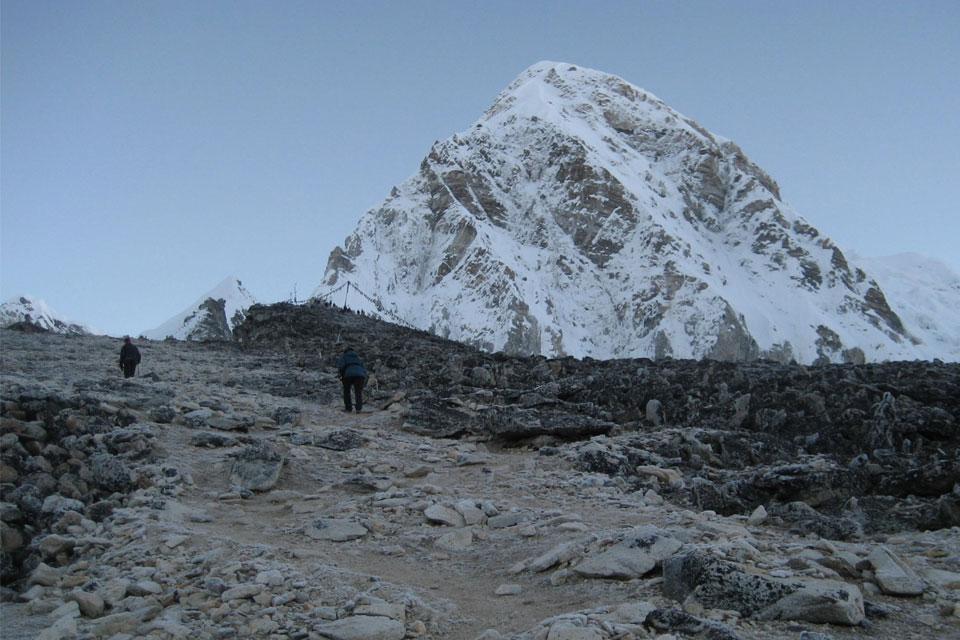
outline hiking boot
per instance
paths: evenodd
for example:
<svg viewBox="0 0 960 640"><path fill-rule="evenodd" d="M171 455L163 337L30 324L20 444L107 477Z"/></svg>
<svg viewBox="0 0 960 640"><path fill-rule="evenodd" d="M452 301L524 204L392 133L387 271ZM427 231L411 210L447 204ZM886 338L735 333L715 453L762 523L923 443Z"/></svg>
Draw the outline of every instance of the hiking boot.
<svg viewBox="0 0 960 640"><path fill-rule="evenodd" d="M347 413L351 413L352 411L352 409L350 408L345 408L344 407L343 412Z"/></svg>

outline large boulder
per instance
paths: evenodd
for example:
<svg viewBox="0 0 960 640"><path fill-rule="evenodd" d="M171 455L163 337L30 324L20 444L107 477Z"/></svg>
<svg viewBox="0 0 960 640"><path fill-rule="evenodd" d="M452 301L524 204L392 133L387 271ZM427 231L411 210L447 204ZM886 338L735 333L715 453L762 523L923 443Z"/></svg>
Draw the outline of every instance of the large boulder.
<svg viewBox="0 0 960 640"><path fill-rule="evenodd" d="M864 608L862 595L856 587L839 582L823 580L819 581L780 580L756 573L751 573L735 563L722 560L702 551L696 551L674 556L664 562L664 590L667 596L682 602L691 596L706 607L737 610L742 616L769 619L800 620L811 622L856 625L864 619Z"/></svg>
<svg viewBox="0 0 960 640"><path fill-rule="evenodd" d="M402 622L386 617L369 615L356 615L319 625L314 629L320 636L332 640L402 640L405 635L405 628Z"/></svg>
<svg viewBox="0 0 960 640"><path fill-rule="evenodd" d="M923 580L901 559L886 547L881 545L874 549L868 557L868 561L874 568L876 580L881 590L887 594L899 596L917 596L922 594L925 586Z"/></svg>
<svg viewBox="0 0 960 640"><path fill-rule="evenodd" d="M264 441L259 441L246 447L237 454L230 468L230 482L250 491L266 491L272 488L278 481L284 462L284 457L272 446Z"/></svg>
<svg viewBox="0 0 960 640"><path fill-rule="evenodd" d="M641 577L653 570L665 560L675 554L683 546L680 541L669 536L663 531L653 526L643 526L627 532L620 541L603 551L589 556L572 569L583 577L596 578L631 579Z"/></svg>
<svg viewBox="0 0 960 640"><path fill-rule="evenodd" d="M89 466L92 482L108 493L131 491L134 481L132 472L122 460L108 453L96 453L89 459Z"/></svg>

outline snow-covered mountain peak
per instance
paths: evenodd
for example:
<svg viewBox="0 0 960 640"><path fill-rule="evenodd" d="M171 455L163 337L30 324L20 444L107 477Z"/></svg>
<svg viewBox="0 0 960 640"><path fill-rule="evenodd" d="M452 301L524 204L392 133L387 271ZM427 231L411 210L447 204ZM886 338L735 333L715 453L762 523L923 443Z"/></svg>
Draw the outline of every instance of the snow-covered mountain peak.
<svg viewBox="0 0 960 640"><path fill-rule="evenodd" d="M779 186L734 143L716 136L645 91L616 76L566 63L540 62L521 73L472 127L433 145L418 172L362 217L355 232L331 253L319 296L349 280L374 301L356 300L357 307L390 312L413 325L486 348L548 355L707 357L738 360L765 357L806 362L923 357L926 352L954 352L937 336L903 322L869 272L850 264L839 247L781 201Z"/></svg>
<svg viewBox="0 0 960 640"><path fill-rule="evenodd" d="M602 137L640 128L670 127L682 129L695 136L721 143L727 141L711 134L673 109L653 94L615 75L563 62L543 61L533 65L519 75L498 97L477 124L494 125L519 118L542 120L562 128L573 128L570 132L583 136L585 124ZM591 136L585 136L584 141L590 141Z"/></svg>
<svg viewBox="0 0 960 640"><path fill-rule="evenodd" d="M232 339L232 329L244 319L246 309L256 302L252 295L245 289L239 279L231 276L226 278L188 307L154 329L143 332L143 336L149 339L161 340L169 337L182 340Z"/></svg>
<svg viewBox="0 0 960 640"><path fill-rule="evenodd" d="M16 323L26 322L42 329L52 332L73 335L85 335L94 333L88 326L74 322L63 317L51 308L44 300L31 296L18 296L10 299L0 306L0 326L6 327Z"/></svg>

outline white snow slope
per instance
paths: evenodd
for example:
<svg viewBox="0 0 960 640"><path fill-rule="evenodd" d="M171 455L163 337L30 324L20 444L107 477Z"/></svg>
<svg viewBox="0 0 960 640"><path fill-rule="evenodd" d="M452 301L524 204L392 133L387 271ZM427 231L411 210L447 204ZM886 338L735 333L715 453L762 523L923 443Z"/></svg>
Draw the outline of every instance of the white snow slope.
<svg viewBox="0 0 960 640"><path fill-rule="evenodd" d="M160 340L170 337L183 340L230 339L233 328L243 320L247 308L256 303L255 299L242 285L241 281L231 276L225 279L190 306L157 327L142 333L143 337L155 340Z"/></svg>
<svg viewBox="0 0 960 640"><path fill-rule="evenodd" d="M906 325L920 335L928 336L925 344L928 348L922 354L925 359L939 358L954 361L960 353L960 276L944 263L934 259L914 253L903 253L890 256L867 258L853 255L852 260L875 278L885 293L889 303Z"/></svg>
<svg viewBox="0 0 960 640"><path fill-rule="evenodd" d="M939 358L960 361L956 326L924 323L921 314L893 308L869 269L849 265L842 250L780 200L778 185L733 143L714 135L647 92L615 76L563 63L540 62L522 73L471 128L434 145L414 176L394 189L381 205L362 216L354 233L332 252L316 298L350 282L374 301L355 295L351 307L398 316L415 326L487 349L553 356L711 358L743 361L759 357L814 362Z"/></svg>
<svg viewBox="0 0 960 640"><path fill-rule="evenodd" d="M48 306L45 301L28 296L18 296L10 299L0 306L0 326L5 327L18 322L26 321L56 333L75 335L87 335L95 332L87 326L65 319Z"/></svg>

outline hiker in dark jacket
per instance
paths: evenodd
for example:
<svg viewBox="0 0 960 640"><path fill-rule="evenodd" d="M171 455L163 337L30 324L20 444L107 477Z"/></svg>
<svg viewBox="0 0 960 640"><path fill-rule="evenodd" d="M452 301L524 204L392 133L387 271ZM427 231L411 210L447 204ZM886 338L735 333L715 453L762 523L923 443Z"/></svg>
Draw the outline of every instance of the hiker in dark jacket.
<svg viewBox="0 0 960 640"><path fill-rule="evenodd" d="M362 391L367 378L367 372L363 365L361 360L355 351L348 347L338 360L337 365L338 372L343 388L344 411L348 412L352 411L351 400L351 388L353 389L354 403L357 413L362 411Z"/></svg>
<svg viewBox="0 0 960 640"><path fill-rule="evenodd" d="M134 376L136 368L141 361L141 356L137 347L132 344L131 338L128 336L124 338L124 343L120 352L119 365L123 372L124 378L129 378Z"/></svg>

